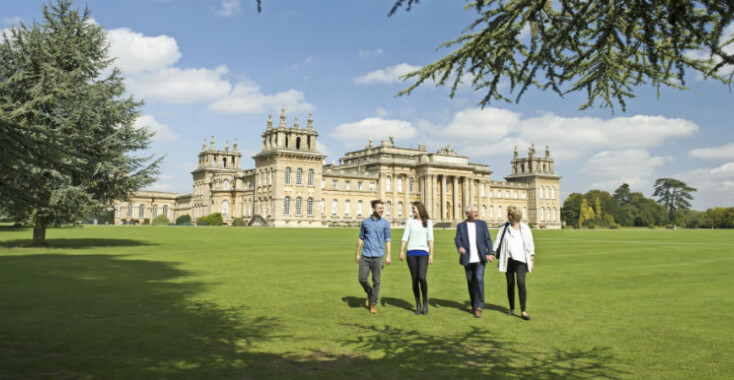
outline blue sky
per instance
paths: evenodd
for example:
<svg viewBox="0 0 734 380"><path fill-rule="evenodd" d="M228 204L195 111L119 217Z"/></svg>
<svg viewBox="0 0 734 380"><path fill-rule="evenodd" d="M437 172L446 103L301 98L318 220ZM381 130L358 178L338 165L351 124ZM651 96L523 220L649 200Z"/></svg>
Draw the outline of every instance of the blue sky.
<svg viewBox="0 0 734 380"><path fill-rule="evenodd" d="M515 145L524 156L532 142L541 153L548 144L561 180L561 195L598 188L611 192L625 181L635 190L651 196L656 177L675 177L698 189L692 206L696 209L734 205L734 95L728 86L690 74L686 81L691 90L662 89L659 98L654 88L637 89L637 98L628 101L627 111L603 109L577 110L585 97L577 95L561 98L550 92L530 90L519 103L494 103L483 110L475 106L484 94L462 87L452 100L448 88L423 85L410 96L394 97L407 84L396 77L436 60L449 51L435 49L443 42L455 38L474 19L474 11L463 11L461 1L423 1L410 12L401 11L388 19L393 0L307 1L263 0L263 13L257 13L255 0L94 0L74 3L76 7L90 6L94 20L106 30L117 65L125 72L127 88L135 98L145 100L138 123L157 131L151 152L166 156L161 178L151 189L184 193L191 192L191 177L203 140L215 135L218 148L237 137L243 156L252 156L260 150L260 137L270 113L277 120L281 108L286 108L289 126L297 116L302 127L312 111L321 151L328 155L326 162L337 161L344 153L364 147L372 137L377 143L393 135L397 145L414 148L423 143L432 151L448 144L474 162L490 165L493 180L502 180L510 171L509 163ZM0 1L0 28L40 19L42 0ZM243 168L254 168L254 161L245 158Z"/></svg>

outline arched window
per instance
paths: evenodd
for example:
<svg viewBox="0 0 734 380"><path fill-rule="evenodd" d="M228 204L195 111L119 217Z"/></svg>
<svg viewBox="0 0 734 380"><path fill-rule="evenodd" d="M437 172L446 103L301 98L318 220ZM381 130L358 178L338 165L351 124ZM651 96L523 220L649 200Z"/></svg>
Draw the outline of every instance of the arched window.
<svg viewBox="0 0 734 380"><path fill-rule="evenodd" d="M391 202L389 201L385 203L385 213L386 217L390 217L391 215Z"/></svg>
<svg viewBox="0 0 734 380"><path fill-rule="evenodd" d="M363 217L363 203L360 199L357 204L357 216L361 217L362 215Z"/></svg>
<svg viewBox="0 0 734 380"><path fill-rule="evenodd" d="M302 215L302 199L301 197L297 197L296 200L296 215Z"/></svg>
<svg viewBox="0 0 734 380"><path fill-rule="evenodd" d="M337 215L338 207L338 202L335 198L333 201L332 199L332 216L336 216Z"/></svg>
<svg viewBox="0 0 734 380"><path fill-rule="evenodd" d="M313 198L308 198L307 201L307 216L313 216Z"/></svg>
<svg viewBox="0 0 734 380"><path fill-rule="evenodd" d="M552 221L556 222L554 221L558 220L556 218L557 211L556 208L553 208Z"/></svg>
<svg viewBox="0 0 734 380"><path fill-rule="evenodd" d="M391 191L391 177L389 176L387 177L386 178L386 191Z"/></svg>
<svg viewBox="0 0 734 380"><path fill-rule="evenodd" d="M158 216L158 205L154 205L152 211L152 217L154 218Z"/></svg>
<svg viewBox="0 0 734 380"><path fill-rule="evenodd" d="M544 209L542 208L540 208L540 221L544 221Z"/></svg>
<svg viewBox="0 0 734 380"><path fill-rule="evenodd" d="M302 138L298 137L296 139L296 149L300 150L301 144L301 139Z"/></svg>
<svg viewBox="0 0 734 380"><path fill-rule="evenodd" d="M290 185L291 183L291 169L290 167L286 167L285 170L285 183L286 185Z"/></svg>
<svg viewBox="0 0 734 380"><path fill-rule="evenodd" d="M510 193L509 191L505 191L505 198L509 199L510 197Z"/></svg>
<svg viewBox="0 0 734 380"><path fill-rule="evenodd" d="M145 206L142 204L140 204L139 207L139 217L142 218L145 216Z"/></svg>
<svg viewBox="0 0 734 380"><path fill-rule="evenodd" d="M547 186L545 189L546 194L544 195L546 195L546 199L550 199L549 189Z"/></svg>
<svg viewBox="0 0 734 380"><path fill-rule="evenodd" d="M403 203L399 201L397 210L398 218L402 218L403 216Z"/></svg>
<svg viewBox="0 0 734 380"><path fill-rule="evenodd" d="M314 186L314 171L313 169L309 169L308 172L308 176L307 181L308 186Z"/></svg>
<svg viewBox="0 0 734 380"><path fill-rule="evenodd" d="M222 216L228 216L229 206L229 202L226 200L225 199L222 203Z"/></svg>
<svg viewBox="0 0 734 380"><path fill-rule="evenodd" d="M410 178L409 181L409 192L412 193L414 192L414 188L415 182L413 178Z"/></svg>
<svg viewBox="0 0 734 380"><path fill-rule="evenodd" d="M497 219L499 220L503 220L502 207L500 204L497 209Z"/></svg>
<svg viewBox="0 0 734 380"><path fill-rule="evenodd" d="M398 178L397 183L397 190L398 192L402 192L403 190L403 180L402 178Z"/></svg>
<svg viewBox="0 0 734 380"><path fill-rule="evenodd" d="M494 206L490 206L489 209L489 219L493 219L494 217Z"/></svg>
<svg viewBox="0 0 734 380"><path fill-rule="evenodd" d="M518 193L517 191L513 191L513 196L516 200L518 197Z"/></svg>
<svg viewBox="0 0 734 380"><path fill-rule="evenodd" d="M300 168L298 168L296 174L296 184L298 185L302 185L302 178L303 170Z"/></svg>
<svg viewBox="0 0 734 380"><path fill-rule="evenodd" d="M350 200L346 200L344 203L344 215L345 217L349 217L350 215L351 204Z"/></svg>
<svg viewBox="0 0 734 380"><path fill-rule="evenodd" d="M115 204L114 207L114 215L115 217L119 217L120 215L120 206L117 204Z"/></svg>
<svg viewBox="0 0 734 380"><path fill-rule="evenodd" d="M290 197L285 197L284 200L284 215L289 215L290 213Z"/></svg>
<svg viewBox="0 0 734 380"><path fill-rule="evenodd" d="M543 199L543 189L541 186L539 194L539 199Z"/></svg>
<svg viewBox="0 0 734 380"><path fill-rule="evenodd" d="M223 188L224 190L228 190L230 189L230 185L229 180L225 179L223 182Z"/></svg>
<svg viewBox="0 0 734 380"><path fill-rule="evenodd" d="M555 199L555 188L551 188L551 199Z"/></svg>
<svg viewBox="0 0 734 380"><path fill-rule="evenodd" d="M168 207L169 206L165 205L163 207L163 216L164 214L167 218L168 216Z"/></svg>

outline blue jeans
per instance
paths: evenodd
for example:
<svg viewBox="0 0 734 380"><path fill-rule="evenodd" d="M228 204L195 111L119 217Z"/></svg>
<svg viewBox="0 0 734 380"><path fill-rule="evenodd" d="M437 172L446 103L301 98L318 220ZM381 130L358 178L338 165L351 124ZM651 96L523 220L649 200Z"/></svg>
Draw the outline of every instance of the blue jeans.
<svg viewBox="0 0 734 380"><path fill-rule="evenodd" d="M485 264L481 262L476 263L470 263L464 267L466 274L468 287L472 308L477 309L475 308L484 309L484 280Z"/></svg>

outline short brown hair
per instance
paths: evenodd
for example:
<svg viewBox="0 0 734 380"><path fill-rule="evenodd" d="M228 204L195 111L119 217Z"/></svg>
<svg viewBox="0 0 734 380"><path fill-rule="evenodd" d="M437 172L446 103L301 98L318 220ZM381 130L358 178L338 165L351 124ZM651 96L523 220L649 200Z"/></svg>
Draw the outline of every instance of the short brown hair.
<svg viewBox="0 0 734 380"><path fill-rule="evenodd" d="M374 200L372 201L371 202L371 207L374 209L377 205L382 204L384 204L385 203L381 200Z"/></svg>
<svg viewBox="0 0 734 380"><path fill-rule="evenodd" d="M511 205L507 207L507 212L508 216L511 216L514 221L520 222L522 219L522 213L518 207Z"/></svg>

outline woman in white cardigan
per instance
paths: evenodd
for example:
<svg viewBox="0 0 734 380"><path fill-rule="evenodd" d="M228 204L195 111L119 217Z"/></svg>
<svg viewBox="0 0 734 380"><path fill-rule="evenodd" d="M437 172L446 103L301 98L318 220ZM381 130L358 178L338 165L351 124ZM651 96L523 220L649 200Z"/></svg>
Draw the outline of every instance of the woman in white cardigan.
<svg viewBox="0 0 734 380"><path fill-rule="evenodd" d="M526 273L532 272L534 268L534 244L531 230L527 224L521 222L522 214L516 206L509 206L507 210L508 222L502 226L498 232L499 239L496 238L495 255L498 255L499 271L506 273L507 293L509 304L509 310L508 315L514 315L515 303L515 282L517 282L521 311L521 319L526 320L531 319L526 311L526 285L525 281Z"/></svg>
<svg viewBox="0 0 734 380"><path fill-rule="evenodd" d="M420 202L414 202L411 208L413 218L406 220L404 232L402 239L399 260L404 261L407 246L407 258L412 280L412 286L416 304L415 315L428 314L428 308L427 283L426 277L428 265L433 262L433 250L434 244L433 227L424 205ZM421 308L420 292L423 294L423 304Z"/></svg>

